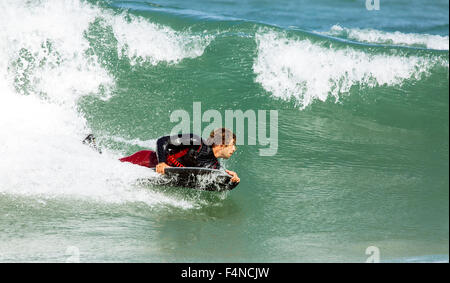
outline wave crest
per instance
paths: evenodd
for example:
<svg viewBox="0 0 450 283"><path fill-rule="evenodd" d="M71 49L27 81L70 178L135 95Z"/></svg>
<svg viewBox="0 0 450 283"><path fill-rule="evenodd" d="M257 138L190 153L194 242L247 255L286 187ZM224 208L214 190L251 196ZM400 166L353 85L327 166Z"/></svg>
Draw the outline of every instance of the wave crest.
<svg viewBox="0 0 450 283"><path fill-rule="evenodd" d="M361 29L355 28L351 29L339 26L340 25L334 25L329 32L319 32L322 34L348 39L360 42L377 44L396 45L416 47L439 50L449 50L449 37L446 36L424 34L406 33L402 33L398 31L394 32L388 32L371 29Z"/></svg>
<svg viewBox="0 0 450 283"><path fill-rule="evenodd" d="M338 100L340 95L349 92L352 87L368 87L401 85L405 80L412 79L418 80L424 75L428 75L430 71L436 64L448 66L448 60L415 56L383 54L372 54L368 52L357 50L348 46L344 48L330 47L324 47L307 39L302 40L290 39L284 34L271 31L261 31L256 34L257 50L258 54L254 62L253 69L256 74L256 81L274 96L286 100L294 98L302 110L316 100L325 101L331 96Z"/></svg>

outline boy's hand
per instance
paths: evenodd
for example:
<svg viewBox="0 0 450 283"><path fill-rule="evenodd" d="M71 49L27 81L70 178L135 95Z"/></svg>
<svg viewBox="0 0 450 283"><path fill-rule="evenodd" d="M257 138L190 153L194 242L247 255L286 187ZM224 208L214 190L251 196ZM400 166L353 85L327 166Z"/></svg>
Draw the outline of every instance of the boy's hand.
<svg viewBox="0 0 450 283"><path fill-rule="evenodd" d="M170 167L170 166L163 162L160 162L162 163L157 164L156 168L156 172L161 174L165 174L164 170L166 167Z"/></svg>
<svg viewBox="0 0 450 283"><path fill-rule="evenodd" d="M225 170L228 174L232 176L231 181L237 183L241 182L240 181L240 179L237 174L238 173L229 170Z"/></svg>

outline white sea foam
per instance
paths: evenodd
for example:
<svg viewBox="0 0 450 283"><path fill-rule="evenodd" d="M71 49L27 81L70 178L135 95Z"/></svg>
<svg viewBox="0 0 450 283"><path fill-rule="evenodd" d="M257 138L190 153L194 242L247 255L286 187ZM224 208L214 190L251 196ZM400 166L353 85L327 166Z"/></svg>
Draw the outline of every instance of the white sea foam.
<svg viewBox="0 0 450 283"><path fill-rule="evenodd" d="M30 196L87 198L104 202L141 202L153 205L161 203L190 209L196 205L191 201L168 196L160 193L135 188L136 180L142 178L153 178L154 173L143 167L122 163L117 160L120 156L107 151L102 155L81 144L81 140L88 131L84 118L77 111L77 100L83 95L104 95L100 90L114 87L115 79L99 62L95 55L87 55L86 50L90 47L84 33L97 18L103 18L116 29L120 29L120 23L126 25L123 31L133 33L133 27L140 31L152 25L142 20L133 19L131 23L123 23L123 15L115 15L80 0L49 0L35 1L1 0L0 5L2 12L0 19L0 142L0 193ZM172 43L178 46L187 46L177 42L182 36L171 38L172 34L168 28L152 29L152 34L159 34L154 39L172 39L169 44L157 45L154 50L161 48L170 48ZM144 50L143 55L152 57L156 61L177 61L194 53L180 53L167 57L158 57L158 52L148 53ZM137 49L141 46L134 35L119 38L120 44L131 46ZM149 40L144 36L143 41Z"/></svg>
<svg viewBox="0 0 450 283"><path fill-rule="evenodd" d="M144 167L137 166L127 163L121 163L117 159L121 157L106 151L102 156L81 143L82 120L58 105L52 104L31 96L18 96L14 93L3 92L2 99L4 103L0 104L0 127L3 131L0 135L0 154L3 160L0 164L0 192L18 195L48 197L66 197L79 198L111 203L142 202L151 206L160 204L171 205L184 208L192 208L195 204L191 202L148 190L138 189L134 186L137 180L143 178L154 178L156 174Z"/></svg>
<svg viewBox="0 0 450 283"><path fill-rule="evenodd" d="M437 59L420 57L382 54L371 54L348 47L343 49L324 47L307 39L303 40L288 39L284 34L271 31L260 31L256 36L258 54L254 62L253 69L256 74L256 81L276 97L287 100L294 98L302 109L309 105L315 100L324 101L333 96L337 101L342 93L348 93L352 86L367 87L400 85L407 79L419 79L424 75L428 74L431 68L437 64L448 66L448 62Z"/></svg>
<svg viewBox="0 0 450 283"><path fill-rule="evenodd" d="M140 18L131 16L131 23L122 17L114 17L109 19L113 28L114 34L118 42L118 51L120 56L127 56L132 64L134 65L142 61L155 65L162 61L172 63L176 63L185 58L193 58L201 56L213 38L210 36L190 35L185 32L177 32L167 27L161 26L144 20Z"/></svg>
<svg viewBox="0 0 450 283"><path fill-rule="evenodd" d="M101 85L108 86L113 85L113 80L105 70L98 65L96 56L86 56L85 52L90 46L83 34L95 17L101 13L99 10L74 0L56 1L40 1L33 5L23 1L17 1L3 0L0 5L1 10L5 12L0 21L1 30L0 39L1 57L0 68L8 71L7 79L13 84L18 92L25 94L34 94L43 96L56 103L73 105L78 97L86 94L96 92Z"/></svg>
<svg viewBox="0 0 450 283"><path fill-rule="evenodd" d="M155 149L156 147L156 139L146 140L144 141L140 139L130 139L132 140L125 139L121 137L111 137L111 139L117 142L123 143L131 145L136 145L145 148L151 149Z"/></svg>
<svg viewBox="0 0 450 283"><path fill-rule="evenodd" d="M394 32L388 32L372 29L345 28L335 24L328 32L320 32L324 34L337 37L340 37L356 41L367 43L409 46L422 47L424 48L440 50L449 50L449 37L445 36L425 34L409 33L403 33L398 31Z"/></svg>

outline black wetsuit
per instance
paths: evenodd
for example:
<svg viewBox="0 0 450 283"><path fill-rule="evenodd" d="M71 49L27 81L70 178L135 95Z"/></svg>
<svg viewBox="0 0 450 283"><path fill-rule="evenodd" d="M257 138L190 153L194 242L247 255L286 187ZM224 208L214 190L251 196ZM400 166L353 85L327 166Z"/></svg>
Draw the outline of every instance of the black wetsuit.
<svg viewBox="0 0 450 283"><path fill-rule="evenodd" d="M202 167L216 169L220 169L220 164L216 157L215 157L211 146L205 143L205 141L199 136L192 134L185 134L181 135L160 137L157 141L157 157L159 163L164 162L170 166L185 167Z"/></svg>

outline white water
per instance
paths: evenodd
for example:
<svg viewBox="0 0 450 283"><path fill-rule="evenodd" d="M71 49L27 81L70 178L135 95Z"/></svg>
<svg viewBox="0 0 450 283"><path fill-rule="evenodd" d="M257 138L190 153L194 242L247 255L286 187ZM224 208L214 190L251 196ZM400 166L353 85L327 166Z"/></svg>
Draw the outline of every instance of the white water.
<svg viewBox="0 0 450 283"><path fill-rule="evenodd" d="M134 185L137 179L153 177L154 173L142 167L122 163L117 160L120 156L107 151L102 156L80 142L89 131L84 118L77 112L76 103L81 96L96 95L107 100L110 96L110 91L115 85L114 77L98 62L98 57L86 53L90 46L85 33L93 21L100 17L110 24L118 38L119 46L128 48L126 55L132 59L139 55L154 64L161 61L176 62L186 57L200 56L205 46L202 40L187 35L183 42L183 36L165 27L157 27L137 17L126 23L122 15L114 15L78 0L45 0L32 3L28 1L2 0L0 6L3 14L0 19L0 146L2 161L0 165L0 193L48 198L59 197L73 197L105 202L143 202L149 205L166 204L189 209L195 205L191 202L143 189L137 189ZM161 42L145 49L149 39ZM189 44L194 46L189 49L185 46Z"/></svg>
<svg viewBox="0 0 450 283"><path fill-rule="evenodd" d="M366 43L394 45L413 46L439 50L449 50L449 36L409 33L402 33L398 31L394 32L388 32L371 29L361 29L355 28L351 29L339 26L340 25L335 25L327 32L322 32L320 33L332 36L347 38L348 39Z"/></svg>
<svg viewBox="0 0 450 283"><path fill-rule="evenodd" d="M332 96L338 101L341 94L348 93L352 87L367 87L400 85L406 80L411 79L418 80L430 73L431 68L437 65L448 66L448 62L434 58L383 54L371 54L348 47L344 49L330 48L323 47L308 40L295 40L286 38L284 34L271 31L260 31L256 36L258 54L253 65L253 69L256 74L256 81L260 84L275 97L286 100L295 99L302 110L316 100L325 101Z"/></svg>

